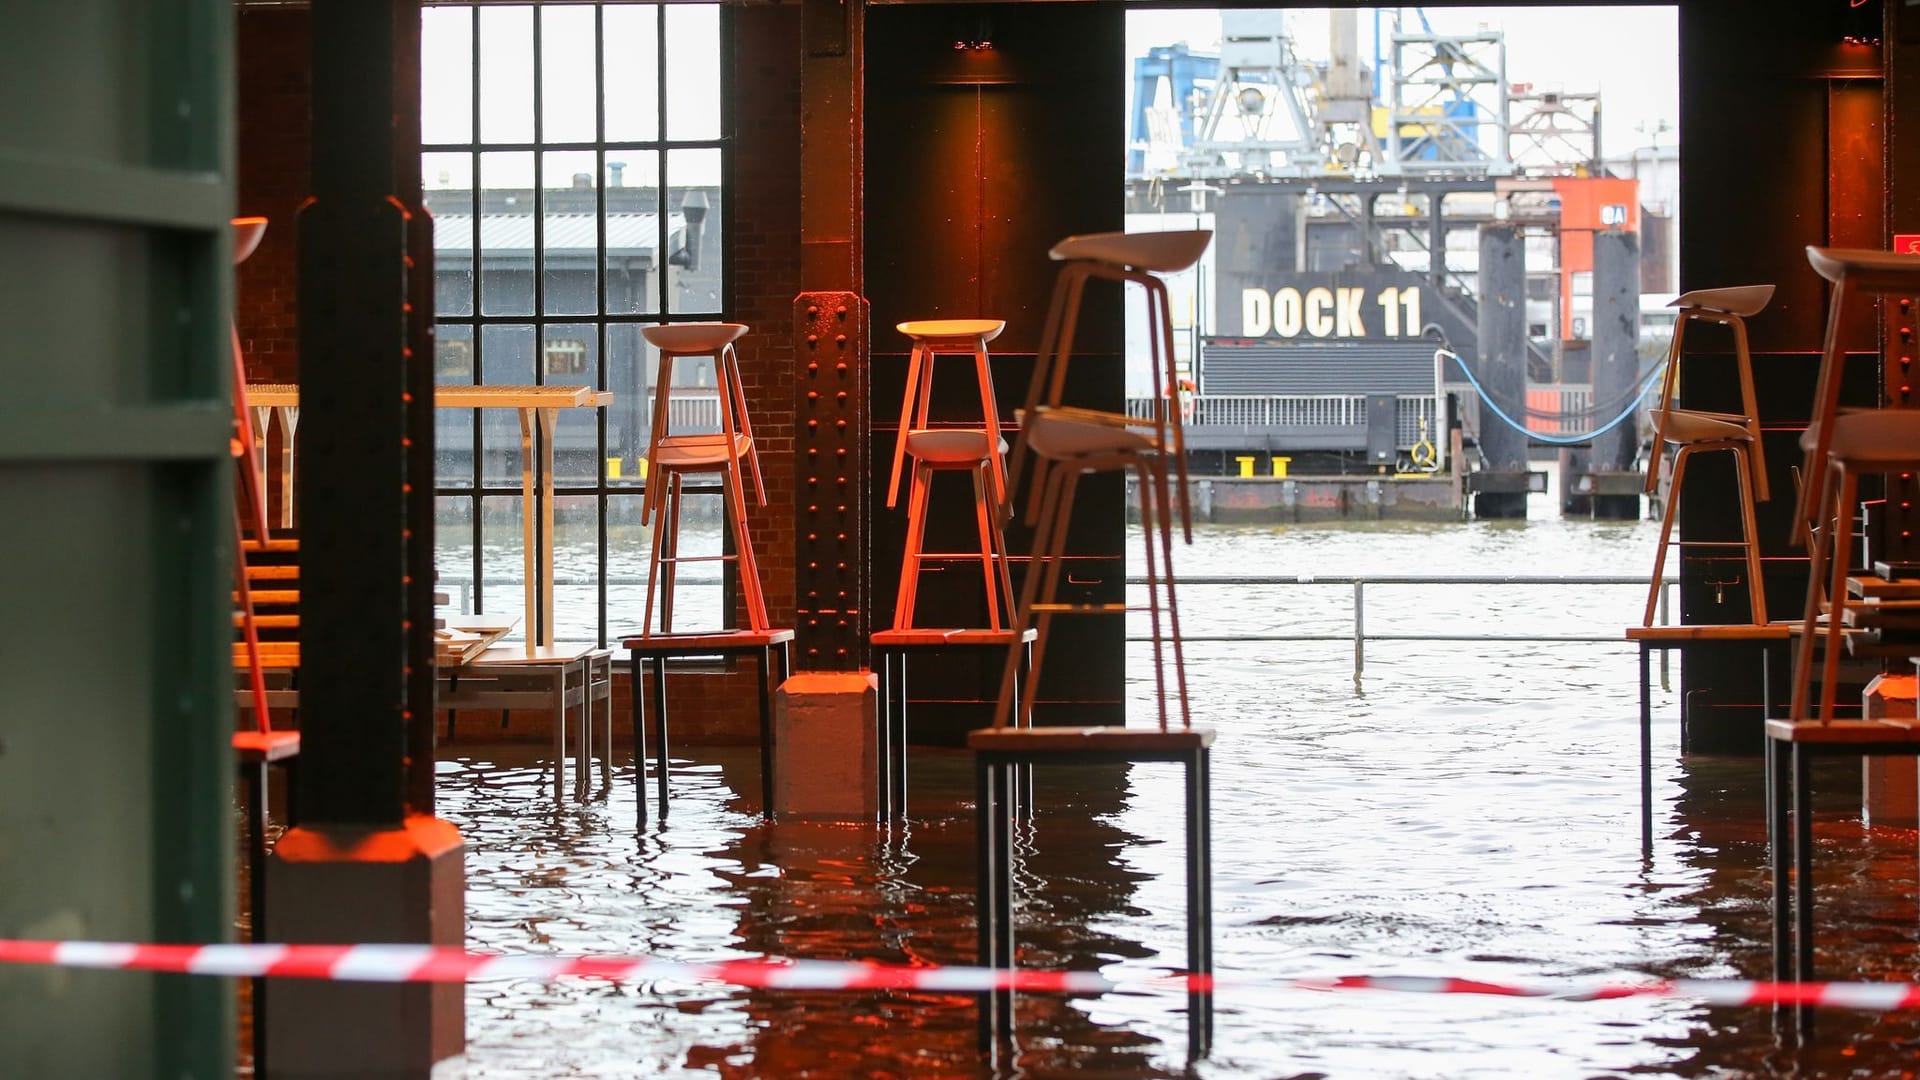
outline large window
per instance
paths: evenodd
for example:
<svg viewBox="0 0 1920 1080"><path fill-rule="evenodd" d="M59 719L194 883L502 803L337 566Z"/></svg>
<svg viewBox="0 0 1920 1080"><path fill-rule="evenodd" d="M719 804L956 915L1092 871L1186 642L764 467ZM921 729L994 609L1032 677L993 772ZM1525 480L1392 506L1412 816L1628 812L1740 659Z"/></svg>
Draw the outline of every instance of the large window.
<svg viewBox="0 0 1920 1080"><path fill-rule="evenodd" d="M638 522L657 361L639 333L644 324L719 319L724 291L723 183L728 151L721 115L722 15L718 3L608 3L434 4L423 11L422 165L426 204L435 219L437 371L441 383L581 385L612 392L610 406L560 411L553 446L557 492L554 519L555 638L603 642L640 623L648 538ZM521 419L512 409L441 410L437 421L437 566L455 608L520 618L520 633L534 632L524 601ZM690 572L676 609L676 626L719 626L720 583ZM677 416L700 413L713 385L712 372L682 366L674 375ZM689 498L683 546L719 540L718 498Z"/></svg>

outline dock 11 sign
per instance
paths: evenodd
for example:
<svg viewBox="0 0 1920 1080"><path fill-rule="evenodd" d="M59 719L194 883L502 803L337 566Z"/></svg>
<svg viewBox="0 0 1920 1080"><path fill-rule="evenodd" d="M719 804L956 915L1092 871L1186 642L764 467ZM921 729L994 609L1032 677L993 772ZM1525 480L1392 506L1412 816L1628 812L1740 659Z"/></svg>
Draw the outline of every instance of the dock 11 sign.
<svg viewBox="0 0 1920 1080"><path fill-rule="evenodd" d="M1418 338L1424 330L1421 285L1305 284L1274 289L1244 288L1241 293L1241 333L1248 338L1275 337L1286 339Z"/></svg>

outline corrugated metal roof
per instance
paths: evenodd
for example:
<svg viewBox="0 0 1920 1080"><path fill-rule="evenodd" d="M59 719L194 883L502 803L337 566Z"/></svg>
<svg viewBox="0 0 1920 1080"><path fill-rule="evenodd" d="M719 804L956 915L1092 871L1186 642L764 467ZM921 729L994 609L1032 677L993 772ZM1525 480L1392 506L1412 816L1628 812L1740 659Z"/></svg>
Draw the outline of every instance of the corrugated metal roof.
<svg viewBox="0 0 1920 1080"><path fill-rule="evenodd" d="M481 215L481 239L484 255L529 257L534 246L534 215L530 213L490 214ZM593 256L597 247L596 215L583 213L560 213L544 215L546 255ZM607 251L610 256L627 257L650 256L658 239L657 213L607 213ZM472 250L473 215L464 213L434 213L436 252L470 254ZM683 216L671 214L668 221L671 243L685 229Z"/></svg>
<svg viewBox="0 0 1920 1080"><path fill-rule="evenodd" d="M1414 340L1311 345L1209 344L1203 347L1199 392L1213 396L1432 394L1434 386L1434 341Z"/></svg>

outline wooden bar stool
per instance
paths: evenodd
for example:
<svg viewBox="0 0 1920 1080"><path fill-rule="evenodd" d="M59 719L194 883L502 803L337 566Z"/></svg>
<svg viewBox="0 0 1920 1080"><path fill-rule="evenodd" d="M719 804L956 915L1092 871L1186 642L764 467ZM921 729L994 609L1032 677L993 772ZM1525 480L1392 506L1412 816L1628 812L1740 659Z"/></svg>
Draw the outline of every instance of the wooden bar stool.
<svg viewBox="0 0 1920 1080"><path fill-rule="evenodd" d="M1006 474L997 403L994 394L987 345L1005 330L1006 321L989 319L950 319L901 321L896 328L912 340L900 423L888 489L888 507L896 503L905 458L912 453L911 436L931 429L931 391L936 357L943 354L969 356L974 360L976 380L981 403L982 428L987 434L987 454L992 463L993 485L997 500L1004 489Z"/></svg>
<svg viewBox="0 0 1920 1080"><path fill-rule="evenodd" d="M1767 501L1769 496L1745 320L1765 307L1775 289L1770 284L1693 291L1680 296L1669 306L1678 307L1656 418L1654 447L1676 449L1643 624L1652 627L1687 463L1694 453L1729 450L1735 458L1743 535L1741 542L1682 540L1679 546L1740 547L1745 551L1751 624L1761 627L1768 622L1754 503ZM1687 325L1694 321L1729 326L1733 332L1742 411L1737 414L1677 408L1680 362ZM1648 468L1646 493L1656 492L1658 468Z"/></svg>
<svg viewBox="0 0 1920 1080"><path fill-rule="evenodd" d="M1020 650L1010 648L992 727L971 732L967 744L976 753L978 961L983 967L1014 967L1011 818L1021 771L1037 766L1106 762L1174 762L1183 765L1186 783L1187 969L1190 975L1187 1012L1189 1058L1208 1054L1213 1026L1210 839L1210 757L1213 729L1191 724L1172 569L1171 520L1176 510L1191 536L1167 290L1155 274L1183 270L1197 262L1212 234L1193 232L1076 236L1054 246L1051 255L1065 263L1056 284L1010 470L1010 483L1019 482L1023 457L1033 457L1034 555L1021 589L1016 628L1033 623L1038 633L1024 687L1019 684ZM1131 470L1139 481L1155 674L1156 726L1033 727L1032 715L1053 617L1060 614L1126 612L1128 605L1056 603L1077 483L1084 474ZM1081 296L1089 278L1136 282L1146 287L1151 369L1158 396L1145 419L1060 404ZM1014 1013L1011 991L995 991L979 996L980 1044L994 1048L1001 1033L1010 1034ZM1169 458L1181 479L1178 504L1169 485ZM1168 693L1178 702L1179 725L1169 724Z"/></svg>
<svg viewBox="0 0 1920 1080"><path fill-rule="evenodd" d="M767 500L733 343L749 329L740 323L692 323L643 327L642 336L660 352L648 452L648 481L641 511L641 524L654 523L642 636L653 633L652 612L657 589L661 604L660 633L671 633L676 565L688 561L735 561L750 630L767 631L770 625L746 519L741 462L746 461L760 505ZM677 545L684 478L688 473L718 473L721 478L725 519L736 553L710 556L680 556ZM674 362L683 357L713 357L718 393L720 431L677 433L671 430L672 411L669 407Z"/></svg>
<svg viewBox="0 0 1920 1080"><path fill-rule="evenodd" d="M1811 759L1818 756L1920 756L1920 726L1912 719L1839 719L1835 717L1841 650L1885 658L1912 655L1915 645L1869 639L1879 632L1879 599L1874 588L1862 587L1857 598L1848 574L1861 475L1920 472L1920 408L1890 408L1843 412L1839 406L1845 351L1842 341L1844 306L1853 294L1901 297L1903 313L1920 293L1920 257L1867 250L1808 247L1808 259L1816 272L1833 283L1823 355L1809 427L1800 440L1806 456L1800 502L1793 519L1797 536L1810 542L1809 580L1796 660L1790 718L1767 724L1768 818L1773 890L1773 956L1775 980L1815 980ZM1812 716L1811 685L1816 646L1824 648L1821 696L1817 719ZM1812 1035L1813 1010L1803 1004L1794 1009L1797 1038L1803 1043ZM1787 1008L1775 1007L1776 1024L1785 1019Z"/></svg>
<svg viewBox="0 0 1920 1080"><path fill-rule="evenodd" d="M1873 605L1867 596L1854 601L1848 587L1854 520L1862 475L1920 473L1920 408L1893 408L1843 412L1839 407L1844 350L1841 339L1845 303L1852 293L1910 298L1920 295L1920 257L1876 251L1808 247L1808 256L1814 270L1833 283L1825 344L1811 423L1800 441L1807 454L1796 527L1811 540L1809 578L1790 717L1794 721L1808 720L1814 649L1824 608L1826 621L1819 720L1833 720L1843 639L1848 624L1866 623L1861 612Z"/></svg>

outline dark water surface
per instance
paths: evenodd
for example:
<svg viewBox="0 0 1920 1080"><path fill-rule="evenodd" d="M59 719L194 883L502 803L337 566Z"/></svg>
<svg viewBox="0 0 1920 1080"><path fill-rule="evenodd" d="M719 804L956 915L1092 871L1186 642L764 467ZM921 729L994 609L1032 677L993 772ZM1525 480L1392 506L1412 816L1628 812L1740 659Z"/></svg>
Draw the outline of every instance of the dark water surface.
<svg viewBox="0 0 1920 1080"><path fill-rule="evenodd" d="M1283 1077L1911 1076L1920 1060L1920 1025L1912 1017L1826 1012L1815 1048L1779 1050L1764 1010L1710 1009L1669 999L1581 1002L1290 990L1298 976L1362 973L1529 979L1767 976L1769 915L1759 758L1677 758L1677 695L1655 688L1656 847L1650 863L1639 852L1635 653L1622 644L1371 644L1356 686L1351 646L1336 644L1195 645L1189 659L1196 720L1218 726L1213 773L1217 1048L1206 1061L1186 1063L1184 993L1148 985L1092 998L1022 997L1017 1053L1004 1075ZM914 750L911 823L904 829L759 821L755 752L690 750L675 775L671 822L637 830L629 752L588 803L554 802L539 747L452 747L440 764L440 809L467 837L469 946L505 952L636 953L687 961L764 956L970 964L974 949L971 759L961 751ZM931 994L744 991L707 985L503 982L469 989L470 1076L976 1076L990 1072L974 1048L972 999ZM1034 826L1021 832L1016 914L1023 967L1097 969L1122 985L1155 979L1184 963L1183 796L1175 766L1042 771ZM1639 574L1650 567L1654 525L1528 524L1208 530L1176 555L1183 573ZM1838 762L1824 774L1818 825L1822 973L1835 979L1910 980L1916 976L1915 833L1858 824L1856 764ZM1639 588L1498 588L1369 586L1367 628L1376 633L1618 634L1644 602ZM1192 589L1182 595L1189 633L1350 633L1351 587ZM1151 718L1145 647L1135 647L1135 720Z"/></svg>

